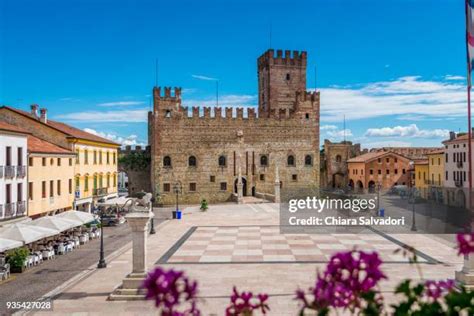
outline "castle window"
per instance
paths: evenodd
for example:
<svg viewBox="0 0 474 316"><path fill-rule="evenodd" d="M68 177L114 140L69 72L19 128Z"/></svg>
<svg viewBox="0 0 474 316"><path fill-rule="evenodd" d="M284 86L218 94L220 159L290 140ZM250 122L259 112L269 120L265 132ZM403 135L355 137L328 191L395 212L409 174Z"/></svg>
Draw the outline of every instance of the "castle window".
<svg viewBox="0 0 474 316"><path fill-rule="evenodd" d="M163 159L163 166L166 167L171 167L171 158L169 156L165 156Z"/></svg>
<svg viewBox="0 0 474 316"><path fill-rule="evenodd" d="M370 175L373 175L373 169L370 169L369 173L370 171Z"/></svg>
<svg viewBox="0 0 474 316"><path fill-rule="evenodd" d="M288 166L295 166L295 157L293 155L289 155L287 159L287 162Z"/></svg>
<svg viewBox="0 0 474 316"><path fill-rule="evenodd" d="M170 183L164 183L163 186L163 191L165 192L169 192L171 191L171 187Z"/></svg>
<svg viewBox="0 0 474 316"><path fill-rule="evenodd" d="M260 174L260 181L265 181L265 174Z"/></svg>
<svg viewBox="0 0 474 316"><path fill-rule="evenodd" d="M297 181L297 174L293 174L292 177L292 181Z"/></svg>
<svg viewBox="0 0 474 316"><path fill-rule="evenodd" d="M268 156L266 155L262 155L260 158L260 165L263 166L268 166Z"/></svg>
<svg viewBox="0 0 474 316"><path fill-rule="evenodd" d="M188 163L189 167L196 167L197 163L196 157L194 156L190 156L188 159Z"/></svg>
<svg viewBox="0 0 474 316"><path fill-rule="evenodd" d="M166 118L170 118L171 116L171 111L170 110L166 110L165 117Z"/></svg>
<svg viewBox="0 0 474 316"><path fill-rule="evenodd" d="M342 159L341 155L337 155L336 158L336 162L339 163L343 160Z"/></svg>
<svg viewBox="0 0 474 316"><path fill-rule="evenodd" d="M227 191L227 183L225 182L221 182L220 185L220 190L223 191Z"/></svg>
<svg viewBox="0 0 474 316"><path fill-rule="evenodd" d="M215 176L210 176L210 182L215 182Z"/></svg>
<svg viewBox="0 0 474 316"><path fill-rule="evenodd" d="M288 82L291 78L289 73L287 73L286 75L286 79Z"/></svg>
<svg viewBox="0 0 474 316"><path fill-rule="evenodd" d="M313 162L312 160L312 156L310 155L306 155L305 158L305 165L308 166L312 166Z"/></svg>
<svg viewBox="0 0 474 316"><path fill-rule="evenodd" d="M195 192L196 190L196 183L189 183L189 191L191 192Z"/></svg>
<svg viewBox="0 0 474 316"><path fill-rule="evenodd" d="M309 113L305 113L305 118L308 119L309 119Z"/></svg>
<svg viewBox="0 0 474 316"><path fill-rule="evenodd" d="M226 165L226 157L222 155L220 157L219 155L218 162L219 166L221 167L225 167Z"/></svg>

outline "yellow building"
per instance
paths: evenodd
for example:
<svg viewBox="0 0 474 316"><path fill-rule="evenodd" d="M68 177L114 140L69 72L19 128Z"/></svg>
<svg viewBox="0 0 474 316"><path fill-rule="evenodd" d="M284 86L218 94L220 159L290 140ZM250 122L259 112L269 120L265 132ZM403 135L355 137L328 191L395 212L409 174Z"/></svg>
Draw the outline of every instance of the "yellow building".
<svg viewBox="0 0 474 316"><path fill-rule="evenodd" d="M23 128L35 136L62 148L71 151L77 155L74 166L73 188L73 192L75 196L74 207L76 209L90 212L93 205L100 199L106 199L118 196L117 181L118 166L117 162L118 156L118 149L120 145L110 140L74 127L64 123L47 119L47 109L41 108L38 114L38 105L32 104L30 112L6 106L0 107L0 120Z"/></svg>
<svg viewBox="0 0 474 316"><path fill-rule="evenodd" d="M108 145L84 140L77 140L74 145L76 155L75 174L75 184L76 204L78 208L88 211L91 202L96 203L98 198L117 195L117 146L112 144Z"/></svg>
<svg viewBox="0 0 474 316"><path fill-rule="evenodd" d="M74 152L60 147L30 135L28 137L28 216L33 218L45 215L50 215L67 210L72 209L74 200L74 189L73 185L75 158Z"/></svg>
<svg viewBox="0 0 474 316"><path fill-rule="evenodd" d="M421 160L415 160L414 163L414 178L415 187L420 193L421 197L426 198L427 194L428 185L429 169L429 165L428 160L424 159L419 159Z"/></svg>
<svg viewBox="0 0 474 316"><path fill-rule="evenodd" d="M444 149L440 149L431 152L427 154L428 158L429 166L429 186L440 187L444 186L445 170L445 162Z"/></svg>

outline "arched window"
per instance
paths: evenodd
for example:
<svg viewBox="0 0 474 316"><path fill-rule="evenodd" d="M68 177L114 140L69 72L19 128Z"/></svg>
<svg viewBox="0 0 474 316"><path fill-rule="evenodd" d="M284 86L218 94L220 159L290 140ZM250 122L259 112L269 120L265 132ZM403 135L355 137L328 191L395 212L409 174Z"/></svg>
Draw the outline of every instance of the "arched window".
<svg viewBox="0 0 474 316"><path fill-rule="evenodd" d="M287 162L288 166L294 166L295 164L295 157L293 155L289 155L287 159Z"/></svg>
<svg viewBox="0 0 474 316"><path fill-rule="evenodd" d="M197 163L196 157L194 156L189 156L188 161L188 166L191 167L196 167Z"/></svg>
<svg viewBox="0 0 474 316"><path fill-rule="evenodd" d="M166 167L171 167L171 158L169 156L165 156L163 159L163 166Z"/></svg>
<svg viewBox="0 0 474 316"><path fill-rule="evenodd" d="M224 167L226 166L226 157L222 155L220 157L219 155L218 162L219 166Z"/></svg>
<svg viewBox="0 0 474 316"><path fill-rule="evenodd" d="M263 166L268 166L268 156L266 155L262 155L260 158L260 165Z"/></svg>
<svg viewBox="0 0 474 316"><path fill-rule="evenodd" d="M340 163L342 161L342 157L339 155L337 155L336 158L336 162Z"/></svg>
<svg viewBox="0 0 474 316"><path fill-rule="evenodd" d="M313 164L312 160L312 156L310 155L306 155L305 158L305 165L307 166L311 166Z"/></svg>

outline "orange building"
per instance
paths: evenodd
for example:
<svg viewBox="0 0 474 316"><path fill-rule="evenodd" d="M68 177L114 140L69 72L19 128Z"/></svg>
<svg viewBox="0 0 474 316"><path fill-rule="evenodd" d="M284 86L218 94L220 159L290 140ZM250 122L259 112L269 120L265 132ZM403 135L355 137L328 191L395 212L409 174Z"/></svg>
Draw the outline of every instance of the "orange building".
<svg viewBox="0 0 474 316"><path fill-rule="evenodd" d="M391 152L370 152L347 160L349 173L349 186L355 189L375 189L379 184L383 190L393 187L395 185L409 185L410 179L409 174L410 160L404 156Z"/></svg>

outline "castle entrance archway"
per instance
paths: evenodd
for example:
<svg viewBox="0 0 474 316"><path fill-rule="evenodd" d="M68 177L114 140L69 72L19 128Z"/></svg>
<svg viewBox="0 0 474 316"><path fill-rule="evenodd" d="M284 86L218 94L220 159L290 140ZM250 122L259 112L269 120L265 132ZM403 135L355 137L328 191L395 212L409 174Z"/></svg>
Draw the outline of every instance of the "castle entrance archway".
<svg viewBox="0 0 474 316"><path fill-rule="evenodd" d="M246 178L242 177L242 182L243 186L242 190L243 192L243 196L247 196L247 182ZM238 179L239 178L235 179L234 184L234 191L237 195L237 187Z"/></svg>

